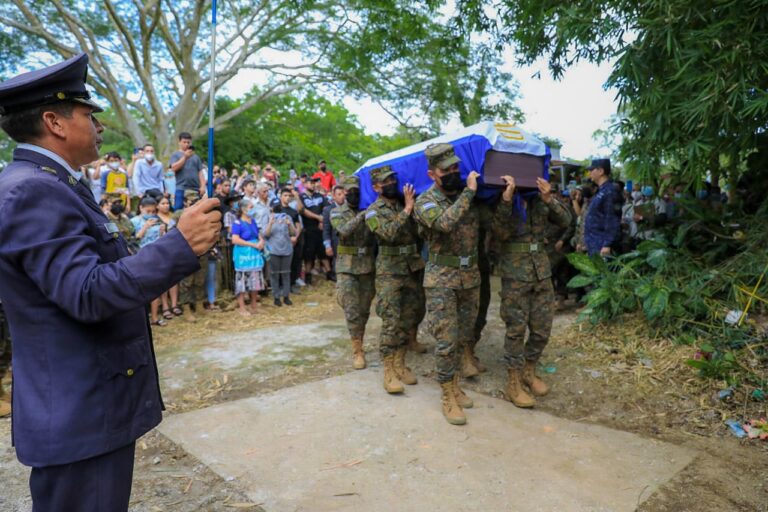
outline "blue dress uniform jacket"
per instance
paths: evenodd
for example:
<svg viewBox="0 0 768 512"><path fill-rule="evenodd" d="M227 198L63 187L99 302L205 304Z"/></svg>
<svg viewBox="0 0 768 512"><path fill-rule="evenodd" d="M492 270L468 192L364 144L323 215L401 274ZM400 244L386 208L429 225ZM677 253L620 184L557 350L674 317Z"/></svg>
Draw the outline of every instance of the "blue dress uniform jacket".
<svg viewBox="0 0 768 512"><path fill-rule="evenodd" d="M185 276L199 269L198 258L177 229L130 257L125 241L96 204L89 189L53 160L32 150L16 149L13 161L0 175L0 293L10 325L13 347L13 437L19 460L26 465L39 467L74 462L118 449L132 442L160 423L163 409L146 305Z"/></svg>
<svg viewBox="0 0 768 512"><path fill-rule="evenodd" d="M611 247L620 240L621 235L620 212L618 214L615 207L616 202L614 185L612 181L608 180L601 186L591 201L585 218L584 233L585 243L589 256L599 254L603 247Z"/></svg>

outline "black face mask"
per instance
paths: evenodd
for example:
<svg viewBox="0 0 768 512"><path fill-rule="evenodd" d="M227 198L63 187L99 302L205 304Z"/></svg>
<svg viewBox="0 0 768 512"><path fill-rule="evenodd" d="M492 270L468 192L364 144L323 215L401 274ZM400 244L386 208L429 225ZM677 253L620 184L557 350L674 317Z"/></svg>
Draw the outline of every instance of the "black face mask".
<svg viewBox="0 0 768 512"><path fill-rule="evenodd" d="M462 180L459 172L453 172L440 178L440 186L446 193L451 194L457 193L461 191L466 185L463 179Z"/></svg>
<svg viewBox="0 0 768 512"><path fill-rule="evenodd" d="M118 216L124 212L124 208L125 208L123 204L114 204L110 206L110 211L113 215Z"/></svg>
<svg viewBox="0 0 768 512"><path fill-rule="evenodd" d="M327 168L326 165L321 165L320 168L321 171L326 171Z"/></svg>
<svg viewBox="0 0 768 512"><path fill-rule="evenodd" d="M346 200L350 207L355 208L359 208L360 199L360 195L359 191L355 190L349 190L346 195Z"/></svg>
<svg viewBox="0 0 768 512"><path fill-rule="evenodd" d="M398 183L392 183L387 185L382 186L382 196L388 199L396 199L398 196Z"/></svg>

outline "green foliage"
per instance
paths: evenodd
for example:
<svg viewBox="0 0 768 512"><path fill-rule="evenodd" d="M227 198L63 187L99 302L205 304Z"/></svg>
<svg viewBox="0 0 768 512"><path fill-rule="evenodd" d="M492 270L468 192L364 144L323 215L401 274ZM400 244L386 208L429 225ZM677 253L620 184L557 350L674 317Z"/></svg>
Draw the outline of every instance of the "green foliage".
<svg viewBox="0 0 768 512"><path fill-rule="evenodd" d="M568 67L581 60L597 63L613 62L613 71L606 85L615 88L620 102L620 118L613 129L624 137L619 154L634 176L650 180L665 172L665 164L674 164L679 179L694 183L711 171L719 172L723 154L730 174L735 174L756 144L756 136L768 128L768 65L768 9L764 0L645 0L640 2L623 0L601 0L585 2L564 2L556 0L461 0L457 3L462 12L460 25L491 32L500 48L508 44L517 49L519 61L529 64L544 56L554 77L560 77Z"/></svg>
<svg viewBox="0 0 768 512"><path fill-rule="evenodd" d="M727 312L744 310L747 299L746 291L752 291L768 264L768 226L764 221L768 212L768 200L753 216L734 210L720 211L711 203L688 200L681 203L684 215L681 221L671 226L658 239L641 242L634 251L608 260L577 253L568 255L569 261L581 272L567 284L571 288L591 286L581 318L595 323L608 322L629 313L641 313L645 318L650 330L679 342L689 344L705 340L700 350L705 356L688 362L691 367L698 369L702 377L722 379L731 384L747 381L759 386L765 385L765 379L740 363L739 349L761 342L757 328L748 322L740 326L726 320ZM755 292L758 297L768 297L768 279L764 278ZM754 316L764 307L755 301L749 313ZM755 353L768 364L768 352L762 349Z"/></svg>

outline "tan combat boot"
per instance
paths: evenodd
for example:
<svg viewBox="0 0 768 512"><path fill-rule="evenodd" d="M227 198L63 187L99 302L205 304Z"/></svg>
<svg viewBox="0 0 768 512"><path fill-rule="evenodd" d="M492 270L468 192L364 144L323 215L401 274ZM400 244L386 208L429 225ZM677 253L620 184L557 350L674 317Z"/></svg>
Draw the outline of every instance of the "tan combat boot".
<svg viewBox="0 0 768 512"><path fill-rule="evenodd" d="M396 350L394 358L394 369L399 380L406 385L415 385L418 381L416 377L413 373L410 368L407 367L405 362L406 350L406 346L401 346Z"/></svg>
<svg viewBox="0 0 768 512"><path fill-rule="evenodd" d="M487 369L480 361L475 352L475 349L477 342L470 342L469 348L470 350L470 354L472 358L474 365L480 373L486 373Z"/></svg>
<svg viewBox="0 0 768 512"><path fill-rule="evenodd" d="M10 395L6 394L4 388L0 382L0 418L6 417L11 415L11 410L12 408L10 400Z"/></svg>
<svg viewBox="0 0 768 512"><path fill-rule="evenodd" d="M363 341L362 337L353 337L351 341L352 341L353 360L353 368L357 370L365 369L367 365L365 358L363 347Z"/></svg>
<svg viewBox="0 0 768 512"><path fill-rule="evenodd" d="M427 347L419 342L418 343L417 336L417 331L410 333L408 338L407 349L413 352L417 353L422 354L427 352Z"/></svg>
<svg viewBox="0 0 768 512"><path fill-rule="evenodd" d="M457 402L455 394L453 381L448 381L448 382L440 384L442 392L442 411L444 416L448 422L453 425L462 425L466 424L466 417L461 407Z"/></svg>
<svg viewBox="0 0 768 512"><path fill-rule="evenodd" d="M462 365L462 375L466 378L470 378L479 375L479 371L475 365L469 346L464 346L462 355L461 359Z"/></svg>
<svg viewBox="0 0 768 512"><path fill-rule="evenodd" d="M455 372L452 383L453 383L454 393L458 404L462 409L473 408L473 402L471 398L466 395L460 387L459 382L459 377L458 372Z"/></svg>
<svg viewBox="0 0 768 512"><path fill-rule="evenodd" d="M522 408L529 408L534 406L536 402L534 398L525 391L522 384L522 373L519 369L510 368L508 371L508 382L505 391L505 397L515 405Z"/></svg>
<svg viewBox="0 0 768 512"><path fill-rule="evenodd" d="M402 383L398 378L394 366L395 354L390 354L384 357L384 389L391 394L395 394L404 392L404 388Z"/></svg>
<svg viewBox="0 0 768 512"><path fill-rule="evenodd" d="M549 386L535 374L536 362L526 361L523 371L522 377L522 381L529 389L534 396L538 397L545 396L550 390Z"/></svg>

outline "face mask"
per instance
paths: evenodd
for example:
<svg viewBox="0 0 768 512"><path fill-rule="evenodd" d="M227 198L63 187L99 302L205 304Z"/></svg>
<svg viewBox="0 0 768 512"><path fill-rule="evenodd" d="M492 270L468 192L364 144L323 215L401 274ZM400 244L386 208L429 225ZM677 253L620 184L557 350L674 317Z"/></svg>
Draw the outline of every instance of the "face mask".
<svg viewBox="0 0 768 512"><path fill-rule="evenodd" d="M144 157L148 162L152 162L154 160L155 156L153 153L145 153Z"/></svg>
<svg viewBox="0 0 768 512"><path fill-rule="evenodd" d="M396 199L398 196L398 183L392 183L387 185L382 186L382 196L388 199Z"/></svg>
<svg viewBox="0 0 768 512"><path fill-rule="evenodd" d="M255 207L253 207L247 212L248 216L253 217L256 215L256 211L257 211Z"/></svg>
<svg viewBox="0 0 768 512"><path fill-rule="evenodd" d="M326 165L321 165L320 168L321 169L319 170L326 171L327 168Z"/></svg>
<svg viewBox="0 0 768 512"><path fill-rule="evenodd" d="M346 195L346 200L350 207L355 208L359 207L360 199L360 195L359 191L355 190L349 190Z"/></svg>
<svg viewBox="0 0 768 512"><path fill-rule="evenodd" d="M144 220L149 220L154 218L157 216L154 214L144 214L142 216Z"/></svg>
<svg viewBox="0 0 768 512"><path fill-rule="evenodd" d="M120 167L120 162L109 162L108 165L111 169L116 170L118 170Z"/></svg>
<svg viewBox="0 0 768 512"><path fill-rule="evenodd" d="M124 209L124 205L122 204L112 204L110 207L110 211L113 215L118 216L123 213Z"/></svg>
<svg viewBox="0 0 768 512"><path fill-rule="evenodd" d="M460 192L465 186L465 184L461 177L459 172L453 172L440 178L440 185L443 190L447 193L451 194Z"/></svg>

